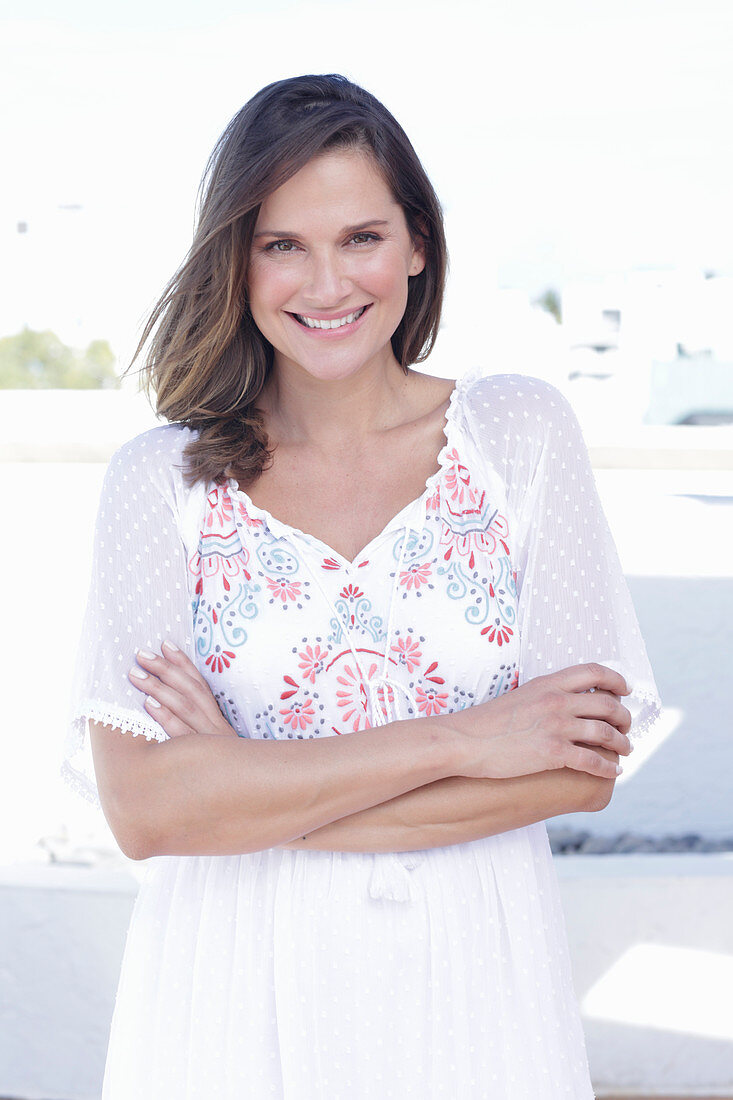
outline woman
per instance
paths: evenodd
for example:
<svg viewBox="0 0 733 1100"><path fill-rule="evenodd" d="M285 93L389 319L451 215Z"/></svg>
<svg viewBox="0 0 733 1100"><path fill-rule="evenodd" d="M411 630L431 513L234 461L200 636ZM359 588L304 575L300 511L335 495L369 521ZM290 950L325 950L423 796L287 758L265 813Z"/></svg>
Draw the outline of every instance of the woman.
<svg viewBox="0 0 733 1100"><path fill-rule="evenodd" d="M87 719L102 807L124 853L149 862L129 931L105 1074L104 1097L284 1097L291 1100L456 1096L510 1100L592 1096L544 819L562 812L605 806L630 739L658 713L656 689L575 418L558 390L533 378L434 379L409 369L428 355L438 329L446 258L439 202L406 136L381 103L340 76L309 76L277 82L257 94L232 121L209 162L195 243L149 321L147 375L168 424L138 436L113 456L101 495L94 570L73 708L78 750Z"/></svg>

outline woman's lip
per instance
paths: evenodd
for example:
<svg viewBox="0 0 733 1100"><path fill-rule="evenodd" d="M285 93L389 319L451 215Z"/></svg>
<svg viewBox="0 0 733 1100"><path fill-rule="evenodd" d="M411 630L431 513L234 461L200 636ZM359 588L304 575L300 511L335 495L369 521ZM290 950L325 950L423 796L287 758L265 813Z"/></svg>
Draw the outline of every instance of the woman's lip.
<svg viewBox="0 0 733 1100"><path fill-rule="evenodd" d="M320 321L328 321L339 320L362 309L366 310L371 303L363 303L363 304L346 309L337 314L332 314L323 312L307 313L297 313L292 310L292 315L298 317L306 317Z"/></svg>
<svg viewBox="0 0 733 1100"><path fill-rule="evenodd" d="M312 328L299 321L296 314L288 312L288 315L298 327L299 331L319 339L335 339L353 334L361 326L368 314L369 309L373 303L369 303L363 307L363 311L357 319L350 323L344 324L334 329L324 329L317 327ZM315 318L316 319L331 320L336 319L335 317ZM352 310L340 315L347 316L349 312L357 312ZM314 316L309 313L304 316Z"/></svg>

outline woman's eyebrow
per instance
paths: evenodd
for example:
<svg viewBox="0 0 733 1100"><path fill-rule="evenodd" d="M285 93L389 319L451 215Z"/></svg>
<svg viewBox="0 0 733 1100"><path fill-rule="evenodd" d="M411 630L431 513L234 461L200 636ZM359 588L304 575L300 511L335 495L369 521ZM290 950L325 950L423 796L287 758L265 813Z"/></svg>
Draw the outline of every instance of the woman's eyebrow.
<svg viewBox="0 0 733 1100"><path fill-rule="evenodd" d="M345 227L341 232L342 234L355 233L363 230L369 227L384 226L390 225L387 220L379 219L372 219L359 224ZM300 235L296 232L262 229L254 234L255 239L265 236L282 237L297 237Z"/></svg>

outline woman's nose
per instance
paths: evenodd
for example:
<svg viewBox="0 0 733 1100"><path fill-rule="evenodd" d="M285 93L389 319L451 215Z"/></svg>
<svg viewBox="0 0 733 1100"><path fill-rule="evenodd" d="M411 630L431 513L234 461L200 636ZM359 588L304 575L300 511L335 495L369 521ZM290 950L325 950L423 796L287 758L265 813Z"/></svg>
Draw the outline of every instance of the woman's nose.
<svg viewBox="0 0 733 1100"><path fill-rule="evenodd" d="M313 304L325 308L336 304L351 293L353 284L344 261L337 253L325 252L319 253L312 253L308 265L308 276L303 291L306 298Z"/></svg>

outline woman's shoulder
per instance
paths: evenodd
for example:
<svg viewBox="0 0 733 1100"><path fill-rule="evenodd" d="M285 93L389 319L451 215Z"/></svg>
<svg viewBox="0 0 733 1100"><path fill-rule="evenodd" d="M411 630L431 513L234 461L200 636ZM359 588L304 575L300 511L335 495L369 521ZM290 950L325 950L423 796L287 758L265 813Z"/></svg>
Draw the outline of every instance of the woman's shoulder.
<svg viewBox="0 0 733 1100"><path fill-rule="evenodd" d="M453 405L471 435L487 444L496 443L504 453L516 446L540 446L563 433L578 434L579 428L575 414L567 397L559 387L540 377L515 373L495 374L472 372L458 381Z"/></svg>
<svg viewBox="0 0 733 1100"><path fill-rule="evenodd" d="M185 425L178 423L166 423L151 428L122 443L112 455L111 462L129 466L141 465L156 468L166 467L179 459L189 441L196 438L198 433Z"/></svg>
<svg viewBox="0 0 733 1100"><path fill-rule="evenodd" d="M550 414L556 409L560 416L568 406L567 399L560 389L545 379L536 376L514 373L489 373L476 370L469 372L458 380L457 392L463 403L475 416L499 419L515 416L519 412L523 419Z"/></svg>
<svg viewBox="0 0 733 1100"><path fill-rule="evenodd" d="M155 426L131 438L119 446L112 456L113 459L126 459L143 462L154 461L158 458L162 461L179 454L190 440L198 434L183 424L171 422Z"/></svg>
<svg viewBox="0 0 733 1100"><path fill-rule="evenodd" d="M198 435L195 431L180 423L166 423L151 428L124 442L113 454L108 465L107 476L118 484L142 487L155 483L162 489L168 487L179 492L185 461L183 454L185 446Z"/></svg>
<svg viewBox="0 0 733 1100"><path fill-rule="evenodd" d="M485 478L497 490L496 478L501 482L507 494L515 497L531 484L540 465L545 462L562 461L561 452L570 455L569 447L578 453L584 446L579 425L568 399L558 387L542 378L517 373L491 374L473 372L459 381L453 401L453 420L466 457L473 455Z"/></svg>

